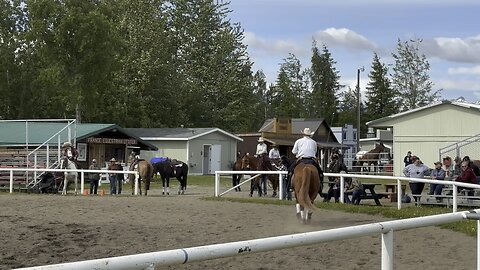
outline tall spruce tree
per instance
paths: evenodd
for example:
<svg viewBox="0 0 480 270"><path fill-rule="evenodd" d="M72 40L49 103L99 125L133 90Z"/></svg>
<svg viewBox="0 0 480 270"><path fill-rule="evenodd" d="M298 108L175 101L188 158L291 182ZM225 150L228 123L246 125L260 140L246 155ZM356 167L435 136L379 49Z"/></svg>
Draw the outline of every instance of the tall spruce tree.
<svg viewBox="0 0 480 270"><path fill-rule="evenodd" d="M402 111L424 106L432 102L438 98L440 90L432 92L432 88L433 84L430 80L429 71L430 65L425 55L419 53L419 46L423 40L420 39L405 41L398 39L397 46L397 53L392 53L395 63L393 68L392 81L392 85L395 91L399 92L399 99Z"/></svg>
<svg viewBox="0 0 480 270"><path fill-rule="evenodd" d="M357 118L357 101L356 90L352 89L349 86L348 91L347 91L340 94L341 100L341 102L339 102L339 107L338 124L339 126L343 126L346 124L354 124L354 126L356 126Z"/></svg>
<svg viewBox="0 0 480 270"><path fill-rule="evenodd" d="M321 117L325 118L330 125L337 125L338 123L337 111L339 95L338 92L342 86L339 82L340 76L334 65L336 64L331 55L328 49L324 44L322 47L322 52L320 53L315 40L312 45L312 51L310 75L311 89L312 89L309 107L309 115L316 118Z"/></svg>
<svg viewBox="0 0 480 270"><path fill-rule="evenodd" d="M272 91L272 104L274 115L286 117L305 117L308 111L305 105L306 97L308 89L307 73L302 70L301 62L295 55L290 53L288 58L284 59L280 67L275 86Z"/></svg>
<svg viewBox="0 0 480 270"><path fill-rule="evenodd" d="M365 122L387 116L398 112L398 93L391 87L389 78L388 77L388 67L381 62L376 52L374 55L369 75L369 81L366 88L366 99L365 103L366 109Z"/></svg>
<svg viewBox="0 0 480 270"><path fill-rule="evenodd" d="M242 44L243 32L238 24L231 24L227 16L230 11L226 2L209 0L171 0L170 4L169 27L176 50L176 56L173 62L177 67L178 73L183 79L179 86L179 102L188 109L188 120L187 126L195 126L199 127L212 126L222 127L232 131L245 129L249 125L250 113L244 107L251 105L253 99L251 63L246 52L246 46Z"/></svg>

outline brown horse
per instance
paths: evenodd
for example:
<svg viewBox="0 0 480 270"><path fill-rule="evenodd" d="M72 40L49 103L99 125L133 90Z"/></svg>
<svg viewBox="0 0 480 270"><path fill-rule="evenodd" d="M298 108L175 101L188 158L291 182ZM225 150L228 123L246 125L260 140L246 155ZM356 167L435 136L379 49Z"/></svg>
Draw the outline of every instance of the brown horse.
<svg viewBox="0 0 480 270"><path fill-rule="evenodd" d="M140 195L142 195L141 186L141 182L144 181L144 192L147 197L147 193L150 187L150 182L152 178L154 170L152 165L149 161L143 160L139 160L136 164L134 163L131 164L129 169L132 171L137 171L139 176L138 183L139 187ZM135 175L131 174L129 174L129 180L130 184L132 187L132 195L134 195L135 187Z"/></svg>
<svg viewBox="0 0 480 270"><path fill-rule="evenodd" d="M294 176L293 185L295 191L296 203L297 218L304 224L309 223L311 220L312 213L317 209L314 204L314 200L316 199L318 193L320 180L317 170L315 166L310 164L299 163L295 168L293 178Z"/></svg>
<svg viewBox="0 0 480 270"><path fill-rule="evenodd" d="M267 196L267 184L266 179L268 178L272 184L273 193L272 197L276 197L279 184L278 177L276 178L272 175L263 175L256 178L251 181L251 185L250 196L253 196L253 191L257 187L259 196ZM274 169L272 165L269 160L264 160L261 158L253 157L247 154L248 155L243 156L241 160L241 170L260 171L273 171Z"/></svg>
<svg viewBox="0 0 480 270"><path fill-rule="evenodd" d="M242 176L241 174L232 174L232 186L236 188L235 189L235 191L241 191L241 190L240 186L236 187L235 186L239 185L240 184L240 180ZM242 158L239 158L233 163L232 168L233 171L238 171L242 170Z"/></svg>
<svg viewBox="0 0 480 270"><path fill-rule="evenodd" d="M383 153L387 151L386 149L387 149L381 141L380 143L375 146L375 148L369 151L360 157L359 158L357 162L358 165L362 166L361 170L362 172L363 167L366 165L368 171L370 171L370 168L372 165L377 166L380 158L380 153Z"/></svg>

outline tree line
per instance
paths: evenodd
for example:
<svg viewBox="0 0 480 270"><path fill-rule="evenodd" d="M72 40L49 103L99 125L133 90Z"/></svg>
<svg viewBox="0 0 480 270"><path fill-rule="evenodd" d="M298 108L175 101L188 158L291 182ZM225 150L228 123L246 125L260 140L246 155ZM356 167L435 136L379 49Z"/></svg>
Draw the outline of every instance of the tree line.
<svg viewBox="0 0 480 270"><path fill-rule="evenodd" d="M252 71L252 62L243 43L244 35L241 24L230 20L229 2L209 0L39 0L35 1L17 0L1 0L0 8L0 119L61 118L75 118L83 122L115 123L125 127L217 127L233 132L257 131L265 119L276 117L324 118L332 126L342 126L347 123L356 123L357 89L347 89L341 84L335 61L327 46L312 41L311 60L308 68L304 68L296 56L292 53L282 60L275 82L268 85L262 70ZM438 98L438 92L432 92L432 84L428 75L429 65L425 56L419 53L420 40L398 41L397 52L391 54L395 61L391 75L378 55L374 54L365 98L361 105L362 123L398 112L427 104Z"/></svg>

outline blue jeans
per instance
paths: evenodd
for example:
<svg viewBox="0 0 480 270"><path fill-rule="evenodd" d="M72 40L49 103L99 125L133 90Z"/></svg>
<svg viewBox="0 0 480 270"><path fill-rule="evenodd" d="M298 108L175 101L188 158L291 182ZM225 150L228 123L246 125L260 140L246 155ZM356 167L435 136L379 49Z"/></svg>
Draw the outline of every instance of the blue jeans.
<svg viewBox="0 0 480 270"><path fill-rule="evenodd" d="M117 187L116 175L111 175L109 176L110 186L110 193L111 195L115 195L116 193L116 185Z"/></svg>
<svg viewBox="0 0 480 270"><path fill-rule="evenodd" d="M442 191L442 190L444 186L440 184L430 184L430 188L429 195L441 195Z"/></svg>

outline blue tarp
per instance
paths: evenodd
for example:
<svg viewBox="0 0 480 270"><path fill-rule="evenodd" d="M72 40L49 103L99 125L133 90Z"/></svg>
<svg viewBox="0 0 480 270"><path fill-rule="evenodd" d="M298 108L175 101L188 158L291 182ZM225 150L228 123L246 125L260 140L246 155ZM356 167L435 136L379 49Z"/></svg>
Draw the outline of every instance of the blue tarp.
<svg viewBox="0 0 480 270"><path fill-rule="evenodd" d="M154 163L163 162L169 159L167 158L169 157L154 157L149 161L153 164Z"/></svg>

